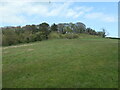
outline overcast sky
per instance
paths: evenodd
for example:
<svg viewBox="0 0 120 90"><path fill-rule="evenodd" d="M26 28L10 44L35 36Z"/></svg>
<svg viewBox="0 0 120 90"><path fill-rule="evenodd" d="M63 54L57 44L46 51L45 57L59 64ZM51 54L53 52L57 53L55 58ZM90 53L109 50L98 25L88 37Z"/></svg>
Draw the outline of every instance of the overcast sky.
<svg viewBox="0 0 120 90"><path fill-rule="evenodd" d="M96 30L96 31L100 31L103 27L104 28L109 32L109 36L112 36L117 37L118 35L118 3L116 2L77 2L38 2L0 2L0 25L1 27L6 26L16 26L20 25L21 26L29 24L39 24L43 22L46 22L50 24L50 25L54 23L60 23L64 22L68 23L71 22L75 23L78 22L82 22L88 27L90 27Z"/></svg>

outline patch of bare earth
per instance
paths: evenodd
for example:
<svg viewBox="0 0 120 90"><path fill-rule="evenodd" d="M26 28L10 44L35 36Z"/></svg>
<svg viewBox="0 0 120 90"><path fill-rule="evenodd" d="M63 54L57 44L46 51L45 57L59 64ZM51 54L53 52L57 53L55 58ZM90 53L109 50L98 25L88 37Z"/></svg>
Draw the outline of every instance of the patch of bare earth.
<svg viewBox="0 0 120 90"><path fill-rule="evenodd" d="M8 51L4 51L3 54L5 54L10 53Z"/></svg>
<svg viewBox="0 0 120 90"><path fill-rule="evenodd" d="M30 46L34 44L24 44L24 45L12 46L5 47L2 49L14 48L22 47L26 46Z"/></svg>
<svg viewBox="0 0 120 90"><path fill-rule="evenodd" d="M29 49L26 51L33 51L35 49Z"/></svg>

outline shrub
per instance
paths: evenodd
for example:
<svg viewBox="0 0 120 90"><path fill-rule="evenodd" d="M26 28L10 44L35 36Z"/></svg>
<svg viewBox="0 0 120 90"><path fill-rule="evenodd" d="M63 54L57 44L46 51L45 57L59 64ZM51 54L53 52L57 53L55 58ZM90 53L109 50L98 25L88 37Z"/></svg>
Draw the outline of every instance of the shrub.
<svg viewBox="0 0 120 90"><path fill-rule="evenodd" d="M59 39L60 37L60 35L56 32L51 32L48 37L50 39Z"/></svg>
<svg viewBox="0 0 120 90"><path fill-rule="evenodd" d="M77 34L73 34L73 38L79 38L79 35Z"/></svg>
<svg viewBox="0 0 120 90"><path fill-rule="evenodd" d="M65 34L60 34L60 36L59 34L60 38L65 38Z"/></svg>

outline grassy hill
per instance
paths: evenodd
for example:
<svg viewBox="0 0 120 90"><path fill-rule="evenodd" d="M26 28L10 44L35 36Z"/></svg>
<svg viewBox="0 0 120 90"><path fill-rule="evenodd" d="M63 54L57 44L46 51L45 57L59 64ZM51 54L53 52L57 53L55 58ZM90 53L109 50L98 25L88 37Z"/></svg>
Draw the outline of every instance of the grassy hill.
<svg viewBox="0 0 120 90"><path fill-rule="evenodd" d="M82 35L81 34L81 38L77 39L53 39L45 41L38 42L22 45L12 46L3 48L3 88L11 88L9 87L16 88L116 88L118 84L118 53L118 42L117 40L107 39L100 38L92 36L84 38L86 36Z"/></svg>

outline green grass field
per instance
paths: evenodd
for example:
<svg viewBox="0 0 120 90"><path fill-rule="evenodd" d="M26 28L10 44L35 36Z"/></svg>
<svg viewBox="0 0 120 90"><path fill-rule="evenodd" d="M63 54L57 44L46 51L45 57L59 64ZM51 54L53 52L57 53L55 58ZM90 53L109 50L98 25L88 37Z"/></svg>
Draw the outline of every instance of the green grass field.
<svg viewBox="0 0 120 90"><path fill-rule="evenodd" d="M3 49L3 81L3 88L117 88L118 82L118 42L119 41L110 39L94 38L90 39L84 38L80 39L56 39L44 41L39 42L31 43L31 45L28 44L25 46L14 47L10 47Z"/></svg>

